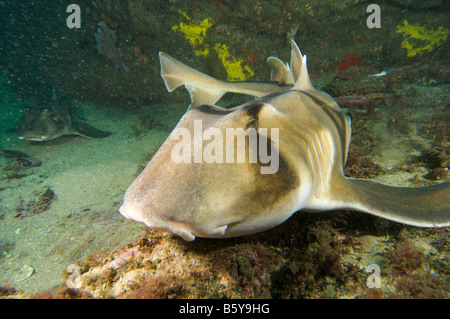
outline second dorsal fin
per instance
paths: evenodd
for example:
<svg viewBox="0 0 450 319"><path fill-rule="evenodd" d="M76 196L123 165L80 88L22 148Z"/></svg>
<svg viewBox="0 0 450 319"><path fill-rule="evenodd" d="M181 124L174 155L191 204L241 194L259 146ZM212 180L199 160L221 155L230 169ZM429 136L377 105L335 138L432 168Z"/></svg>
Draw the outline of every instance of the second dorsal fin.
<svg viewBox="0 0 450 319"><path fill-rule="evenodd" d="M308 90L312 90L314 89L311 83L308 72L307 67L307 59L306 55L302 55L302 54L295 41L291 40L292 47L291 56L291 66L293 78L295 83L293 89L296 90L301 90L303 91Z"/></svg>

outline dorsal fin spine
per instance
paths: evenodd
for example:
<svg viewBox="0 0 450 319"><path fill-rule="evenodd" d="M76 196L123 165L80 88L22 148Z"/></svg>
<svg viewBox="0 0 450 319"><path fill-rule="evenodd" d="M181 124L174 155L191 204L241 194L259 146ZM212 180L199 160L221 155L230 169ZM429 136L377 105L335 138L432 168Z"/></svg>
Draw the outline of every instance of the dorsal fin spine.
<svg viewBox="0 0 450 319"><path fill-rule="evenodd" d="M294 78L295 84L292 89L297 90L314 90L313 86L312 86L308 72L307 65L307 59L306 55L302 55L302 54L295 41L291 40L292 45L291 66L292 71Z"/></svg>

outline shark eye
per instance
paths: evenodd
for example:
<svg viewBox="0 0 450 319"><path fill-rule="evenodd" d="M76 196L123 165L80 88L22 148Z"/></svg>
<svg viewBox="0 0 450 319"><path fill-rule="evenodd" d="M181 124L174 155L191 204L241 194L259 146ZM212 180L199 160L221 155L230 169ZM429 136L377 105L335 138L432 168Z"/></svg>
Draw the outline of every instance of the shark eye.
<svg viewBox="0 0 450 319"><path fill-rule="evenodd" d="M246 131L250 128L252 128L256 130L257 131L259 126L258 121L256 118L252 118L250 119L246 122L246 123L244 127L244 131Z"/></svg>

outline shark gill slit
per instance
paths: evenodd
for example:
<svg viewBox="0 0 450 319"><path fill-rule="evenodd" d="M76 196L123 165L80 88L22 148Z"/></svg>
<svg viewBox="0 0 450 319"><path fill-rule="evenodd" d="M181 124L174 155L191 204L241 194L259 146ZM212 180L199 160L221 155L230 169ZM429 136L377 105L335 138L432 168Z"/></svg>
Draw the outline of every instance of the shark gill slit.
<svg viewBox="0 0 450 319"><path fill-rule="evenodd" d="M342 111L340 112L330 107L327 103L313 95L307 92L303 91L297 91L309 97L315 104L319 106L322 111L332 120L339 133L339 137L342 149L343 149L342 154L342 162L345 166L345 150L344 150L346 138L345 115Z"/></svg>

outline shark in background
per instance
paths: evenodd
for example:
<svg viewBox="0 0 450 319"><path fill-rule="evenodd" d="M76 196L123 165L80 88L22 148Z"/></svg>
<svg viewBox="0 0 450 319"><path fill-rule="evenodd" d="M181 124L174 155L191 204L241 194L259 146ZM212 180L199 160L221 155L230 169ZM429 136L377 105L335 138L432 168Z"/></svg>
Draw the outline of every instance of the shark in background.
<svg viewBox="0 0 450 319"><path fill-rule="evenodd" d="M62 136L69 135L77 135L88 138L104 138L110 136L111 132L99 130L90 125L80 116L76 113L69 99L58 99L53 93L53 99L44 105L36 107L24 107L22 115L17 124L16 132L19 139L38 142L42 142L56 139Z"/></svg>
<svg viewBox="0 0 450 319"><path fill-rule="evenodd" d="M144 224L151 228L176 234L187 240L193 240L197 237L222 238L246 235L266 230L281 224L296 212L301 211L309 212L348 209L363 212L404 224L422 227L445 227L450 225L450 182L422 187L399 187L386 185L372 180L348 178L343 174L351 137L351 122L331 96L313 88L308 74L306 56L302 55L293 39L290 66L273 57L267 59L272 70L271 83L239 82L228 82L215 79L185 65L164 53L160 52L161 74L169 92L182 85L189 90L192 103L174 130L141 173L126 191L120 213L127 218ZM260 174L260 168L265 163L223 163L189 162L175 163L170 156L177 143L177 137L172 136L179 128L194 134L195 124L198 120L203 124L201 133L213 128L224 133L229 128L253 129L271 143L274 137L270 131L261 128L279 128L279 142L272 144L279 156L279 168L275 174ZM241 93L256 96L255 100L227 109L214 105L226 92ZM252 150L247 148L247 157Z"/></svg>

